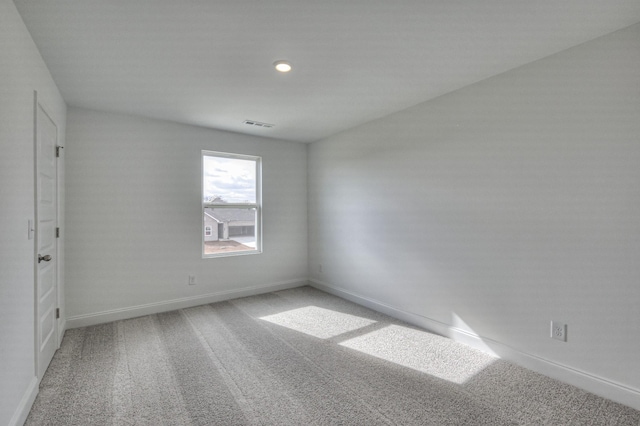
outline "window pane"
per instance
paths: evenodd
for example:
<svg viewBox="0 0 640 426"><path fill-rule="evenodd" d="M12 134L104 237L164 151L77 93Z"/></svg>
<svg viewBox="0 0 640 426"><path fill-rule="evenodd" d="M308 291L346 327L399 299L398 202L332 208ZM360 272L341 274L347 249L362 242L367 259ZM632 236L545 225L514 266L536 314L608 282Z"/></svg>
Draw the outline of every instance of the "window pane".
<svg viewBox="0 0 640 426"><path fill-rule="evenodd" d="M204 208L205 231L207 227L211 227L210 236L205 233L204 242L204 254L216 254L252 250L256 250L256 208L245 209L233 208Z"/></svg>
<svg viewBox="0 0 640 426"><path fill-rule="evenodd" d="M203 202L236 203L256 203L256 161L252 160L211 156L204 155L204 167Z"/></svg>

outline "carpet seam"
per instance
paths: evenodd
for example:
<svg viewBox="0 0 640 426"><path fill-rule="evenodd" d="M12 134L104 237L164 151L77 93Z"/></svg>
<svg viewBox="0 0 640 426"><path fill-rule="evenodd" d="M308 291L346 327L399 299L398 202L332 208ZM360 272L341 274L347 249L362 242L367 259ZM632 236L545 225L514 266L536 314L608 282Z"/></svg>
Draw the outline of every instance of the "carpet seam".
<svg viewBox="0 0 640 426"><path fill-rule="evenodd" d="M359 401L372 412L376 413L391 425L398 425L393 420L388 418L385 414L381 412L357 395L353 388L344 383L343 381L338 379L328 371L321 367L304 353L299 350L287 341L281 338L265 325L259 322L245 311L245 310L235 304L234 301L230 301L234 306L240 310L243 314L249 318L261 328L267 331L268 333L279 341L287 346L308 362L326 378L338 383L342 387L347 390L353 397Z"/></svg>
<svg viewBox="0 0 640 426"><path fill-rule="evenodd" d="M234 397L245 417L252 425L260 425L259 418L238 385L233 379L219 358L215 353L215 351L209 344L206 339L185 311L181 309L179 311L191 326L200 343L206 351L207 354L222 377L227 387Z"/></svg>
<svg viewBox="0 0 640 426"><path fill-rule="evenodd" d="M233 307L233 305L227 301L206 305L210 310L213 315L218 317L218 322L215 324L228 335L227 338L231 336L235 336L235 332L227 325L221 315L217 311L216 307L223 303ZM279 375L272 375L269 373L272 379L278 382L281 387L279 390L283 395L287 397L291 404L295 404L295 396L283 384ZM254 362L259 364L264 369L264 364L260 358L255 356L253 353L245 348L247 351L247 356ZM251 317L246 315L243 311L239 311L254 323L256 321ZM245 347L244 343L238 341L238 345Z"/></svg>

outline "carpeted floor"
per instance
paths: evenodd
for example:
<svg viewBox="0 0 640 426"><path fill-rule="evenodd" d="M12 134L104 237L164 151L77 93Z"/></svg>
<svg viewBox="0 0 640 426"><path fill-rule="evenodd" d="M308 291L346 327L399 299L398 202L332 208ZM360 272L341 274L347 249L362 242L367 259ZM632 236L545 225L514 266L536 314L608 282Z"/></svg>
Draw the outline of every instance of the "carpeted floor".
<svg viewBox="0 0 640 426"><path fill-rule="evenodd" d="M640 412L593 395L493 357L309 287L295 289L68 331L41 384L41 388L26 425L454 425L640 425Z"/></svg>

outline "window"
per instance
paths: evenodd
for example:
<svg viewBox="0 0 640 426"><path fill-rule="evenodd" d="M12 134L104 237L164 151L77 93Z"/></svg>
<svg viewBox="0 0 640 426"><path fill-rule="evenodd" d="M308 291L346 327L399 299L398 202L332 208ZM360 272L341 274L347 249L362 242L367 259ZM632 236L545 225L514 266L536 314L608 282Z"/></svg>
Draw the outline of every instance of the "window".
<svg viewBox="0 0 640 426"><path fill-rule="evenodd" d="M203 178L202 195L203 221L203 257L214 257L261 253L261 157L208 151L202 151L202 174Z"/></svg>

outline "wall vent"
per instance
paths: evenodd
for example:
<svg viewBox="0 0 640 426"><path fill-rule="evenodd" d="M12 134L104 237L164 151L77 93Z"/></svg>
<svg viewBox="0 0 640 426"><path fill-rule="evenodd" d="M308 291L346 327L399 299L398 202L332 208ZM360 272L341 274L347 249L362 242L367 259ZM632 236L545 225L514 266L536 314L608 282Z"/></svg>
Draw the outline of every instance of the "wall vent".
<svg viewBox="0 0 640 426"><path fill-rule="evenodd" d="M243 123L247 125L255 126L256 127L271 128L275 126L276 125L272 124L260 122L253 120L245 120Z"/></svg>

